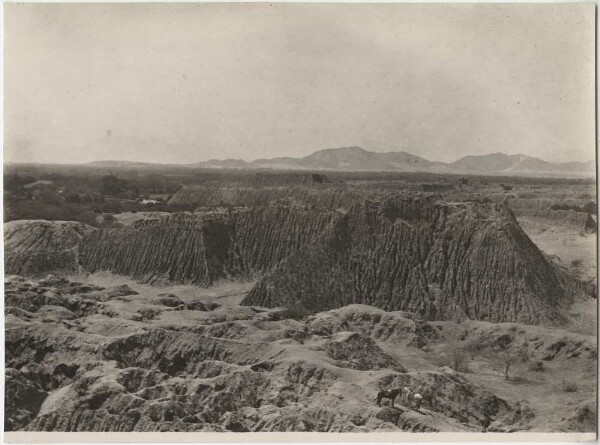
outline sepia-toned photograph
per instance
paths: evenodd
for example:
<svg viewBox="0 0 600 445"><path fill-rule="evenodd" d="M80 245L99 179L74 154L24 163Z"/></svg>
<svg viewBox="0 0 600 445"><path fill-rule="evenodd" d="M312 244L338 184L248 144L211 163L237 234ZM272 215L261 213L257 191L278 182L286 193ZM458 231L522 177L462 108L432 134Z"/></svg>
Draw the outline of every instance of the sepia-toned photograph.
<svg viewBox="0 0 600 445"><path fill-rule="evenodd" d="M254 433L282 433L264 440L303 440L318 432L320 440L416 440L421 433L447 441L446 433L478 434L508 441L522 433L544 433L584 441L597 437L597 369L596 16L595 4L141 3L4 3L3 95L4 339L4 433L11 441L103 440L102 433L152 433L145 441L165 441L169 433L194 433L194 441L251 441Z"/></svg>

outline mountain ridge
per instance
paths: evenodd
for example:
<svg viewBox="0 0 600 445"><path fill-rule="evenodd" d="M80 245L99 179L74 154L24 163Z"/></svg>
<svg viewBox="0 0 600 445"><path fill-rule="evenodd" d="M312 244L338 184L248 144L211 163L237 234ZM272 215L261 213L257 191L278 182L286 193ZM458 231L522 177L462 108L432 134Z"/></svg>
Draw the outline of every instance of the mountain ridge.
<svg viewBox="0 0 600 445"><path fill-rule="evenodd" d="M559 175L563 174L579 176L592 175L596 170L595 161L553 163L539 158L521 154L510 155L499 152L482 155L468 155L449 163L434 161L403 151L377 152L368 151L358 146L320 149L303 157L287 157L263 158L250 161L239 159L215 159L187 164L176 164L184 167L211 168L302 170L362 171L430 172L435 173L514 175L529 175L544 174ZM110 160L112 161L92 161L87 165L100 166L130 166L157 165L152 163Z"/></svg>

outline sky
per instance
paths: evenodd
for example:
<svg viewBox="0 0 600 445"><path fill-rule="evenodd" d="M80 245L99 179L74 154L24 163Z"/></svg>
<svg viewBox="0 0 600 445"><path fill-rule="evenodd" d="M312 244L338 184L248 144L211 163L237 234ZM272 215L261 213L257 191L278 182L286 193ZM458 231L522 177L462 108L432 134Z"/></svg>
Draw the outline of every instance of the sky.
<svg viewBox="0 0 600 445"><path fill-rule="evenodd" d="M301 157L326 147L360 146L373 152L405 151L436 161L450 162L467 155L495 153L524 154L555 162L594 159L594 4L469 4L458 5L422 4L218 4L9 4L4 5L5 36L4 143L5 162L82 163L99 160L121 160L166 163L191 163L211 159L252 159L285 156Z"/></svg>

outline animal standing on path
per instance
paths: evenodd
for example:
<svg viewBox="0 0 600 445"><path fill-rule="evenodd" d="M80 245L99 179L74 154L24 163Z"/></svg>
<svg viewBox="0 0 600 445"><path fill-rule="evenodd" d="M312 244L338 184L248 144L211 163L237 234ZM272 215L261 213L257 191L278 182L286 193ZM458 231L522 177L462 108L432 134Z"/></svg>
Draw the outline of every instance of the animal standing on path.
<svg viewBox="0 0 600 445"><path fill-rule="evenodd" d="M378 392L377 397L377 405L381 407L381 400L384 398L391 399L391 406L394 407L394 403L396 398L401 391L400 389L392 389L390 390L385 390Z"/></svg>

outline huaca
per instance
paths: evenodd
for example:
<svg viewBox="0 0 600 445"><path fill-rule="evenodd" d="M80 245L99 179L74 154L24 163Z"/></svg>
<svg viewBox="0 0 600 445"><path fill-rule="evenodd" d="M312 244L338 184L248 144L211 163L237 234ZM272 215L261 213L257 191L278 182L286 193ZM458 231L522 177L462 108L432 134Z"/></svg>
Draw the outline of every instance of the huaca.
<svg viewBox="0 0 600 445"><path fill-rule="evenodd" d="M567 304L569 297L562 288L557 272L519 227L509 209L501 205L454 204L437 201L435 196L420 197L404 196L399 198L358 204L331 227L320 240L299 250L258 283L242 304L272 307L301 305L312 311L319 311L354 303L368 304L388 310L406 310L432 319L478 319L498 322L515 321L535 324L562 321L560 307ZM513 270L521 270L515 277Z"/></svg>
<svg viewBox="0 0 600 445"><path fill-rule="evenodd" d="M561 311L573 301L573 285L567 293L556 269L523 232L509 208L502 204L448 203L441 195L403 191L393 197L358 200L347 212L315 208L309 205L287 201L214 213L183 213L142 219L125 228L88 228L46 224L54 230L52 238L58 247L36 241L27 245L28 252L46 256L50 248L62 255L64 244L70 246L70 270L81 268L88 272L107 271L152 284L191 284L207 288L222 280L259 280L241 304L268 307L299 307L312 313L357 303L372 305L383 309L414 312L428 319L468 319L537 324L559 324L565 321ZM14 236L8 227L8 259L12 268L16 268L19 250L24 242L17 243L18 233L23 231L24 223L17 226ZM44 273L46 268L35 270L31 261L22 275Z"/></svg>
<svg viewBox="0 0 600 445"><path fill-rule="evenodd" d="M350 176L341 180L318 174L251 174L184 185L158 209L98 215L86 221L17 220L5 223L6 407L5 428L10 431L196 431L219 432L286 431L355 432L388 431L429 432L588 431L595 428L594 386L596 371L595 307L598 289L589 262L570 260L563 247L595 237L595 232L580 229L580 218L574 210L524 210L518 198L498 199L496 185L462 178L402 178ZM423 397L419 407L402 396L376 404L378 392L407 388ZM571 402L566 411L548 409L548 393ZM518 383L526 395L515 397L511 388ZM489 192L492 199L482 199L471 188ZM556 235L563 233L558 250L554 249ZM577 387L568 382L574 374L579 378ZM545 384L535 380L552 372Z"/></svg>
<svg viewBox="0 0 600 445"><path fill-rule="evenodd" d="M210 286L217 280L240 274L242 270L241 258L236 254L233 236L233 226L229 221L218 216L200 216L185 214L181 214L154 219L139 221L131 227L120 229L99 229L83 239L80 246L81 265L89 271L105 270L133 277L148 282L166 281L176 283L188 283L204 286Z"/></svg>
<svg viewBox="0 0 600 445"><path fill-rule="evenodd" d="M3 192L4 212L4 437L8 443L111 441L122 441L269 442L453 441L469 441L596 440L598 428L598 214L594 114L596 9L583 1L564 5L404 5L400 3L232 3L30 4L4 4L5 104Z"/></svg>
<svg viewBox="0 0 600 445"><path fill-rule="evenodd" d="M5 274L19 274L29 276L40 276L54 271L75 272L80 268L79 253L79 247L82 237L94 231L95 229L82 223L72 222L54 222L34 220L35 221L11 221L4 225Z"/></svg>

